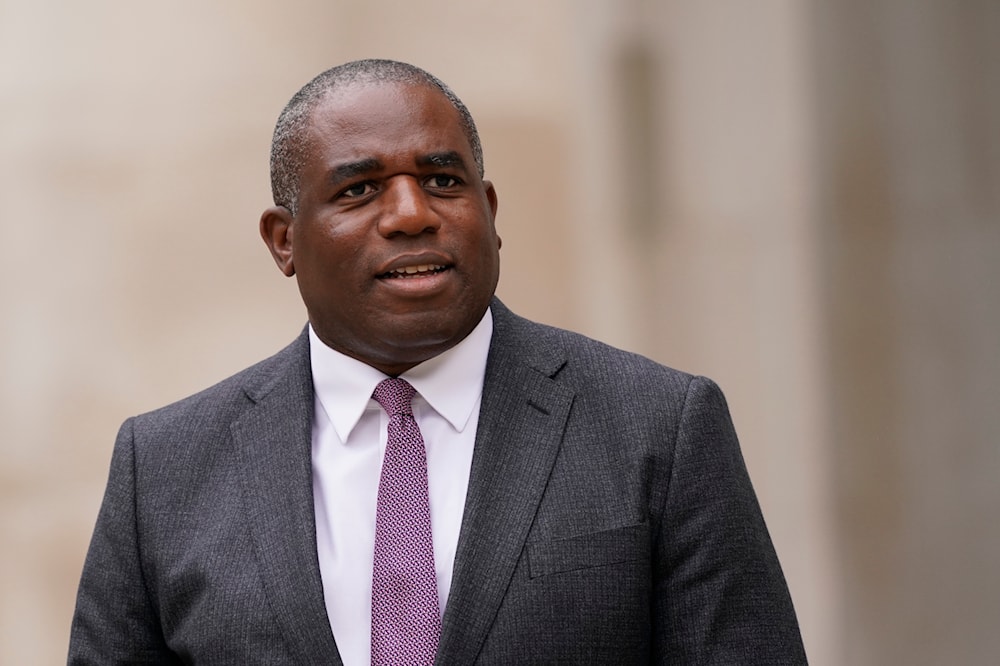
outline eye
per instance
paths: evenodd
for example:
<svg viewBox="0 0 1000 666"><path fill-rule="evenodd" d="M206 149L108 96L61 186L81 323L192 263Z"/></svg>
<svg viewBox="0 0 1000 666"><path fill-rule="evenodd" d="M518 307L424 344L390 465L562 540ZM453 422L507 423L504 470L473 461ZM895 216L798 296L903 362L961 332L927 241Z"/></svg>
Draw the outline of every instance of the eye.
<svg viewBox="0 0 1000 666"><path fill-rule="evenodd" d="M460 181L456 178L452 176L443 174L437 174L429 177L425 182L426 186L437 189L446 189L454 187L460 184Z"/></svg>
<svg viewBox="0 0 1000 666"><path fill-rule="evenodd" d="M351 198L359 198L371 194L374 190L373 184L369 181L354 184L342 191L340 197Z"/></svg>

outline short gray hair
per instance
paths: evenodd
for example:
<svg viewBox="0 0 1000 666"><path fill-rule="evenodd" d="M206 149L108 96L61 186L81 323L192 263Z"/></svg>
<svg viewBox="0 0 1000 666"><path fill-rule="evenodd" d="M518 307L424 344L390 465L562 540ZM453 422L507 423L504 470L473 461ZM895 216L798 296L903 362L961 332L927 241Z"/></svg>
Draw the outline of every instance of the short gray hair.
<svg viewBox="0 0 1000 666"><path fill-rule="evenodd" d="M306 136L311 115L322 99L336 88L356 83L402 83L429 86L440 91L458 112L462 129L470 145L479 176L484 176L483 152L477 129L468 108L446 84L421 68L402 62L378 59L367 59L345 63L322 72L299 90L289 101L279 116L273 134L270 157L270 169L272 193L275 204L286 208L294 215L297 209L301 172L306 156Z"/></svg>

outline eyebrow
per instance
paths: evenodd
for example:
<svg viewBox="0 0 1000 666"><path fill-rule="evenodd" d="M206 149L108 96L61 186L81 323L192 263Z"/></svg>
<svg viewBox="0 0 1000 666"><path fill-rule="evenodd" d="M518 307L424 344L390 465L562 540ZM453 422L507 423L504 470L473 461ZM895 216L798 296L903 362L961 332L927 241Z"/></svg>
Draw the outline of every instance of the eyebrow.
<svg viewBox="0 0 1000 666"><path fill-rule="evenodd" d="M376 158L367 158L355 161L343 163L335 166L330 170L328 178L331 183L336 184L369 173L383 169L383 164ZM466 169L465 162L457 151L442 151L419 156L416 161L417 165L421 167L453 168Z"/></svg>
<svg viewBox="0 0 1000 666"><path fill-rule="evenodd" d="M328 177L330 182L335 183L341 182L382 168L382 164L376 159L372 158L368 158L352 162L349 162L337 165L331 169Z"/></svg>
<svg viewBox="0 0 1000 666"><path fill-rule="evenodd" d="M466 165L460 154L455 151L442 151L420 156L417 160L418 166L432 166L442 168L456 168L465 169Z"/></svg>

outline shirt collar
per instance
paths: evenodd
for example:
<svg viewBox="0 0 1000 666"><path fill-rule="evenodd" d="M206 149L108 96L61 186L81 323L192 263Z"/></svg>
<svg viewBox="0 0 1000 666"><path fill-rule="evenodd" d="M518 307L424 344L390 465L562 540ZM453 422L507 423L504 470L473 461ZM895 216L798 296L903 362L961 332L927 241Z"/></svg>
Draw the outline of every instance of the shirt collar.
<svg viewBox="0 0 1000 666"><path fill-rule="evenodd" d="M400 376L411 383L421 397L457 431L463 432L482 393L486 363L493 330L492 313L488 308L482 319L469 335L452 348L408 370ZM313 382L316 395L341 441L346 441L369 404L375 404L371 396L377 384L387 377L384 373L358 360L345 355L325 345L318 337L309 324L310 354Z"/></svg>

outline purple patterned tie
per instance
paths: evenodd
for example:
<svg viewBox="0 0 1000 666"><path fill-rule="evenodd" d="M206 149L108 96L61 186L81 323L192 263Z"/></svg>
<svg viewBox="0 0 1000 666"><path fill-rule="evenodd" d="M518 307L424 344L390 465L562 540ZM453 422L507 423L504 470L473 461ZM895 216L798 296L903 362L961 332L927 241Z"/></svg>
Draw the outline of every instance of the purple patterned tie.
<svg viewBox="0 0 1000 666"><path fill-rule="evenodd" d="M415 390L406 380L392 378L381 381L372 396L389 415L388 436L379 485L376 518L372 595L371 662L373 666L433 664L441 631L429 506L426 455L422 437L412 413L411 402Z"/></svg>

